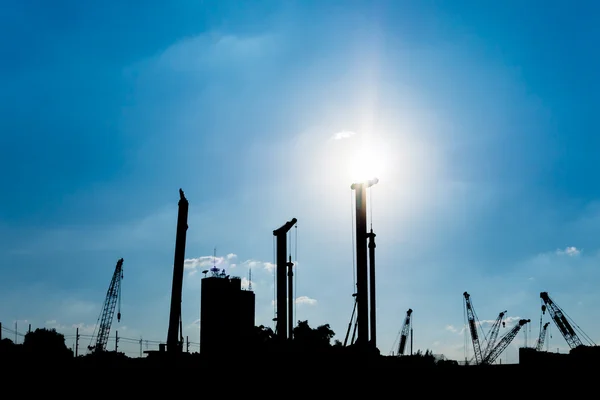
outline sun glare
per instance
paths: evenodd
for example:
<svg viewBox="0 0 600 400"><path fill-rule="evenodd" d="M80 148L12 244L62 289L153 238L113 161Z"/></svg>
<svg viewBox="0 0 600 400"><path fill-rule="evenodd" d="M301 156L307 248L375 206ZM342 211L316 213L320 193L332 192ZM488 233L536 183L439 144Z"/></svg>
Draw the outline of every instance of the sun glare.
<svg viewBox="0 0 600 400"><path fill-rule="evenodd" d="M385 166L385 150L380 146L376 146L376 143L363 141L354 146L348 158L348 174L353 183L356 182L363 182L377 177L384 172Z"/></svg>

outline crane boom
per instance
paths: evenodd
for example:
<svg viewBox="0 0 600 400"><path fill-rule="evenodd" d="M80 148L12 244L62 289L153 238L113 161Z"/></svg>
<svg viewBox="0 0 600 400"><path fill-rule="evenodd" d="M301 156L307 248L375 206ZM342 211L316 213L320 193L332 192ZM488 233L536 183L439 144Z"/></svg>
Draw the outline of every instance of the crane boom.
<svg viewBox="0 0 600 400"><path fill-rule="evenodd" d="M481 364L483 357L477 329L477 318L475 313L473 307L469 294L465 291L463 294L465 301L466 310L469 328L474 349L475 357L476 364Z"/></svg>
<svg viewBox="0 0 600 400"><path fill-rule="evenodd" d="M542 351L544 344L548 326L551 323L547 322L546 322L543 327L540 331L539 337L536 344L536 350L538 351Z"/></svg>
<svg viewBox="0 0 600 400"><path fill-rule="evenodd" d="M118 303L117 319L120 323L121 314L120 310L121 290L121 281L123 277L123 257L117 261L117 263L106 296L103 308L99 320L97 340L95 346L88 347L95 352L105 352L114 315L115 309Z"/></svg>
<svg viewBox="0 0 600 400"><path fill-rule="evenodd" d="M482 364L488 365L493 363L497 358L508 346L516 336L520 330L523 325L531 321L528 319L521 319L518 324L514 327L502 337L498 343L489 353L482 361Z"/></svg>
<svg viewBox="0 0 600 400"><path fill-rule="evenodd" d="M544 301L552 319L567 342L570 348L574 349L576 347L583 346L581 340L569 322L564 312L550 297L547 292L540 293L540 298Z"/></svg>
<svg viewBox="0 0 600 400"><path fill-rule="evenodd" d="M412 309L408 309L402 328L400 336L400 340L397 355L404 355L407 339L410 332L412 321L411 322Z"/></svg>
<svg viewBox="0 0 600 400"><path fill-rule="evenodd" d="M541 292L540 297L545 303L552 319L557 326L560 332L565 339L570 348L575 348L584 345L576 333L562 310L549 296L547 292Z"/></svg>
<svg viewBox="0 0 600 400"><path fill-rule="evenodd" d="M488 339L486 347L483 353L483 357L486 357L491 351L494 347L499 333L500 327L502 323L503 318L507 311L500 312L490 330L490 335Z"/></svg>

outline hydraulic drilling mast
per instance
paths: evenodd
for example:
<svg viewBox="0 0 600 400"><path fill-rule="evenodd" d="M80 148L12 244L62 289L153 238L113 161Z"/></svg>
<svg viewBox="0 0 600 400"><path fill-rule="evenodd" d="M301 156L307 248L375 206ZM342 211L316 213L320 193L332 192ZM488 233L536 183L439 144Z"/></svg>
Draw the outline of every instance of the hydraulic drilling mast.
<svg viewBox="0 0 600 400"><path fill-rule="evenodd" d="M179 188L180 199L178 203L178 213L174 259L172 289L170 315L167 340L167 352L172 353L182 353L183 341L181 337L181 312L182 292L184 268L186 239L189 201L185 198L183 190Z"/></svg>
<svg viewBox="0 0 600 400"><path fill-rule="evenodd" d="M275 236L277 241L276 250L276 335L279 340L283 342L288 338L288 334L287 295L287 290L286 271L288 264L286 259L287 243L287 233L297 222L297 218L293 218L279 228L273 231L273 235Z"/></svg>
<svg viewBox="0 0 600 400"><path fill-rule="evenodd" d="M122 267L123 263L123 257L117 261L117 262L106 296L103 308L99 318L97 341L94 346L88 346L88 350L96 353L105 352L114 315L115 310L118 302L117 321L120 322L121 314L120 308L121 300L121 281L123 277L123 271Z"/></svg>
<svg viewBox="0 0 600 400"><path fill-rule="evenodd" d="M357 343L361 346L366 346L369 342L369 275L367 245L367 239L368 235L367 231L366 200L366 189L378 183L378 178L364 182L351 184L351 189L355 191L356 223L356 242L357 298L357 314L358 334ZM375 338L370 338L374 342Z"/></svg>
<svg viewBox="0 0 600 400"><path fill-rule="evenodd" d="M376 299L375 268L375 247L376 249L375 238L376 234L374 233L372 227L367 235L368 239L369 259L369 283L370 305L370 343L373 348L376 348Z"/></svg>

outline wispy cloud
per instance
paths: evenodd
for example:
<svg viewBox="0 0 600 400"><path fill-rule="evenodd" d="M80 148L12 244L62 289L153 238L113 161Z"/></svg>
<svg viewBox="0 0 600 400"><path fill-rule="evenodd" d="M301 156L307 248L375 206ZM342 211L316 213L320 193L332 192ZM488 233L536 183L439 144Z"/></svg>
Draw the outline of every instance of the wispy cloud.
<svg viewBox="0 0 600 400"><path fill-rule="evenodd" d="M335 140L339 140L348 138L353 136L354 134L355 136L355 132L351 131L341 131L335 134L334 134L332 138Z"/></svg>
<svg viewBox="0 0 600 400"><path fill-rule="evenodd" d="M301 296L296 298L295 303L297 304L316 305L317 305L317 300L315 299L313 299L307 296Z"/></svg>
<svg viewBox="0 0 600 400"><path fill-rule="evenodd" d="M564 255L573 257L581 254L581 250L573 246L569 246L564 249L565 250L561 249L556 250L556 254L559 255Z"/></svg>
<svg viewBox="0 0 600 400"><path fill-rule="evenodd" d="M300 296L295 299L295 303L301 305L299 304L305 305L309 305L313 306L318 304L318 300L311 298L307 296ZM271 304L273 305L277 305L277 301L272 299Z"/></svg>

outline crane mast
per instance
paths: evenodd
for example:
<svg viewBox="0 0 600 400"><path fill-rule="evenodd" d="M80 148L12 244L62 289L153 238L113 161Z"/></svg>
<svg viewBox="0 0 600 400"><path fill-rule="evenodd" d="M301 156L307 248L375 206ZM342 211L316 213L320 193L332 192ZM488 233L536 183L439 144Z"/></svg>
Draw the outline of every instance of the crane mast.
<svg viewBox="0 0 600 400"><path fill-rule="evenodd" d="M400 340L397 355L404 355L407 339L411 329L412 322L411 317L413 309L408 309L402 328L400 336Z"/></svg>
<svg viewBox="0 0 600 400"><path fill-rule="evenodd" d="M540 331L539 337L536 344L536 350L538 351L542 351L544 345L545 339L547 333L547 329L550 323L546 322L543 327Z"/></svg>
<svg viewBox="0 0 600 400"><path fill-rule="evenodd" d="M477 318L475 313L473 307L469 294L465 291L463 294L465 301L465 303L467 318L475 355L476 364L481 364L483 357L477 329Z"/></svg>
<svg viewBox="0 0 600 400"><path fill-rule="evenodd" d="M491 351L494 347L499 333L500 327L502 323L503 318L507 311L500 312L497 318L492 326L490 331L490 335L488 339L486 347L483 353L483 357L486 357Z"/></svg>
<svg viewBox="0 0 600 400"><path fill-rule="evenodd" d="M531 321L528 319L521 319L518 324L502 337L498 343L486 356L482 361L482 364L488 365L493 363L497 358L510 344L519 332L523 325Z"/></svg>
<svg viewBox="0 0 600 400"><path fill-rule="evenodd" d="M561 309L549 296L547 292L541 292L540 297L546 305L552 319L555 323L571 349L584 345L578 336Z"/></svg>
<svg viewBox="0 0 600 400"><path fill-rule="evenodd" d="M117 321L120 322L121 314L120 310L121 300L121 281L123 277L123 257L117 261L114 273L107 292L103 308L99 320L97 340L95 346L89 346L89 349L95 352L101 352L105 351L108 340L111 327L114 316L115 309L118 302Z"/></svg>

